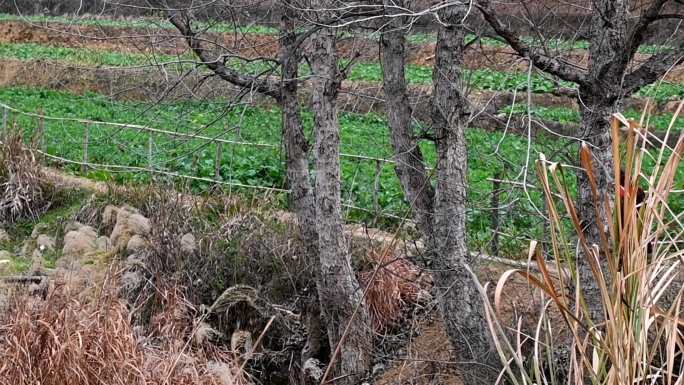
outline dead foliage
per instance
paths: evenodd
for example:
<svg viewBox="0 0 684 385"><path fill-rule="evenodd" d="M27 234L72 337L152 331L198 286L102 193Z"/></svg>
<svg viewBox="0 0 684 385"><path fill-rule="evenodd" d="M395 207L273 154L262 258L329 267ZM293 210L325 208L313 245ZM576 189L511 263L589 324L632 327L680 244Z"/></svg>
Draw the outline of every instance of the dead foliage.
<svg viewBox="0 0 684 385"><path fill-rule="evenodd" d="M14 296L7 311L0 316L0 384L42 384L46 385L117 384L205 384L228 385L249 383L249 379L240 369L230 352L212 345L207 339L193 343L191 338L199 322L191 318L192 309L176 289L165 292L166 308L155 316L155 333L142 337L131 325L131 316L125 302L116 297L115 280L110 280L109 286L101 288L100 296L89 298L78 298L64 283L53 284L44 300L24 294Z"/></svg>
<svg viewBox="0 0 684 385"><path fill-rule="evenodd" d="M682 191L675 188L684 151L684 134L679 133L675 147L669 147L666 142L659 143L654 150L646 150L646 142L657 140L649 130L648 115L644 114L639 122L629 120L620 114L614 114L612 128L612 157L614 181L611 193L600 195L592 150L585 144L581 145L580 164L590 182L594 211L593 220L599 239L588 237L573 196L568 185L568 166L547 160L542 153L536 167L540 184L543 189L549 218L550 248L548 252L553 260L547 262L540 242L530 242L529 259L535 258L541 273L519 270L506 271L497 282L492 305L487 292L488 285L477 284L484 302L489 329L504 367L502 374L513 383L622 384L681 384L684 377L684 320L681 316L684 293L681 278L681 267L684 262L681 246L684 230L679 213L673 210L671 198ZM523 278L545 297L534 320L537 326L531 334L522 329L522 319L509 328L502 320L502 304L510 278L516 275ZM684 108L681 101L668 130L668 135L677 135L673 131L677 116ZM591 281L582 279L580 258L584 259ZM554 276L549 268L552 263L570 273ZM599 298L589 298L591 285L597 285ZM588 305L591 299L596 299L600 309L595 313ZM525 345L531 345L532 354L527 358Z"/></svg>
<svg viewBox="0 0 684 385"><path fill-rule="evenodd" d="M368 257L377 266L373 271L366 271L359 274L359 279L362 284L367 287L366 302L374 329L378 332L384 331L402 317L407 304L416 302L420 288L418 281L420 270L408 260L395 257L393 253L370 250Z"/></svg>
<svg viewBox="0 0 684 385"><path fill-rule="evenodd" d="M21 218L36 218L50 207L52 189L45 181L41 166L37 160L34 151L25 146L22 131L15 125L12 129L8 130L0 138L0 222L7 222L11 223Z"/></svg>

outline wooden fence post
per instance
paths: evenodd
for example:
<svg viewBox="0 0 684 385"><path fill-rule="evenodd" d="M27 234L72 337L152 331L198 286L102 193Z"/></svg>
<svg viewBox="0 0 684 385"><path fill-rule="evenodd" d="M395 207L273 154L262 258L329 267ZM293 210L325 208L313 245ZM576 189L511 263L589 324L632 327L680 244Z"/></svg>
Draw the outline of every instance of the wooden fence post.
<svg viewBox="0 0 684 385"><path fill-rule="evenodd" d="M38 150L42 152L39 157L44 164L46 160L45 154L47 150L45 134L45 120L43 110L41 107L38 111L39 118L38 116L37 138L37 142Z"/></svg>
<svg viewBox="0 0 684 385"><path fill-rule="evenodd" d="M374 215L374 219L373 223L376 223L378 218L380 214L379 195L380 185L380 178L383 164L382 160L378 159L376 161L376 166L374 184L373 197Z"/></svg>
<svg viewBox="0 0 684 385"><path fill-rule="evenodd" d="M499 250L499 213L501 186L501 180L503 177L503 172L499 170L495 172L492 184L491 211L491 229L492 233L491 248L491 254L494 256L498 256Z"/></svg>
<svg viewBox="0 0 684 385"><path fill-rule="evenodd" d="M152 134L148 134L148 167L150 171L150 174L152 174L152 170L154 169L153 164L153 139Z"/></svg>
<svg viewBox="0 0 684 385"><path fill-rule="evenodd" d="M2 133L1 133L3 136L7 134L8 130L8 124L9 112L7 108L5 107L3 108L2 125Z"/></svg>
<svg viewBox="0 0 684 385"><path fill-rule="evenodd" d="M222 151L222 143L217 141L216 145L216 149L215 168L215 178L217 181L221 180L221 173Z"/></svg>
<svg viewBox="0 0 684 385"><path fill-rule="evenodd" d="M81 166L81 170L82 174L86 174L88 169L89 157L88 150L89 152L89 137L90 125L89 123L85 123L84 129L83 146L83 163Z"/></svg>

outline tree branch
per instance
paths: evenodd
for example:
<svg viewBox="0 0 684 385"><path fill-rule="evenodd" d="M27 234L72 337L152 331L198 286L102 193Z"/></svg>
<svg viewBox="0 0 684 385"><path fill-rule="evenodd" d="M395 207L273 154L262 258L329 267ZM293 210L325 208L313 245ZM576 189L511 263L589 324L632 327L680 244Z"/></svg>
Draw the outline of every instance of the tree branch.
<svg viewBox="0 0 684 385"><path fill-rule="evenodd" d="M684 39L681 39L677 46L666 52L654 55L647 60L638 68L624 77L624 86L625 96L628 96L636 92L643 87L656 81L663 76L673 67L684 63Z"/></svg>
<svg viewBox="0 0 684 385"><path fill-rule="evenodd" d="M637 23L634 27L631 34L631 38L628 43L632 45L629 47L630 53L630 59L634 56L645 37L645 33L650 24L651 24L660 18L662 9L669 0L654 0L646 10L642 14Z"/></svg>
<svg viewBox="0 0 684 385"><path fill-rule="evenodd" d="M578 69L573 67L567 62L550 57L529 46L516 36L514 32L506 27L496 15L488 0L484 0L475 4L482 14L485 19L496 32L500 36L521 56L529 58L536 67L563 80L573 82L582 86L586 81L586 77L584 73Z"/></svg>
<svg viewBox="0 0 684 385"><path fill-rule="evenodd" d="M279 100L280 96L279 84L266 78L262 78L243 74L236 71L228 67L222 62L221 57L214 59L208 57L207 51L203 46L200 40L192 30L188 16L184 13L174 12L169 19L171 23L175 26L185 39L188 45L203 64L221 78L237 86L252 89L262 94L273 97L274 99Z"/></svg>

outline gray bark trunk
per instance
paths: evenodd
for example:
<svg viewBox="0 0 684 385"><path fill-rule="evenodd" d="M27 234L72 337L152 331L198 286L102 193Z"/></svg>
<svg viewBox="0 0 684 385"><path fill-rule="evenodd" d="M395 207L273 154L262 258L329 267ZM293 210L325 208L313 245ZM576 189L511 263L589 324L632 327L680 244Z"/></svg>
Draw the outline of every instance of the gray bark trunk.
<svg viewBox="0 0 684 385"><path fill-rule="evenodd" d="M468 253L466 230L467 150L464 131L469 117L469 110L466 98L462 92L464 88L462 71L465 30L463 22L467 10L462 5L443 9L441 19L446 25L440 27L437 44L433 77L434 87L432 98L432 108L433 126L437 140L437 168L435 196L433 265L436 271L434 275L435 284L439 292L440 306L448 333L464 384L493 384L498 373L499 359L492 347L481 301L477 290L465 267L466 263L476 269L477 261Z"/></svg>
<svg viewBox="0 0 684 385"><path fill-rule="evenodd" d="M406 43L403 18L395 16L386 20L385 30L381 36L381 48L386 112L388 120L396 164L395 171L402 185L406 201L411 205L414 218L421 233L427 241L432 232L434 190L427 174L422 153L411 127L412 113L407 91L405 75ZM385 9L388 14L396 13L395 7L405 7L406 0L384 0Z"/></svg>
<svg viewBox="0 0 684 385"><path fill-rule="evenodd" d="M313 75L312 84L312 103L316 141L315 148L316 180L315 186L316 208L316 216L319 244L320 274L318 282L319 299L322 305L321 309L332 350L343 339L340 352L335 363L335 374L342 377L338 383L347 384L357 384L364 376L370 367L372 354L372 335L369 327L367 311L363 303L362 293L351 264L348 242L344 235L342 223L340 181L340 138L336 99L341 81L335 45L335 31L330 28L323 28L312 36L312 49L310 60ZM344 336L344 330L350 324L348 335ZM358 311L353 315L358 306Z"/></svg>
<svg viewBox="0 0 684 385"><path fill-rule="evenodd" d="M298 98L298 69L300 58L296 44L297 36L294 30L294 19L291 8L284 6L281 22L281 48L280 57L282 68L282 78L280 94L280 102L282 109L284 147L286 151L287 177L290 190L289 203L297 218L298 227L304 248L304 256L312 270L312 277L318 273L318 236L316 228L314 196L309 174L309 162L308 158L309 144L304 132L301 122ZM320 315L320 306L315 288L311 286L304 309L307 322L307 342L303 350L301 359L302 363L311 358L318 356L321 348Z"/></svg>
<svg viewBox="0 0 684 385"><path fill-rule="evenodd" d="M622 83L629 57L629 49L627 40L628 6L627 1L604 0L593 3L595 8L592 20L589 55L588 81L580 87L581 102L581 136L592 145L594 172L597 181L598 195L603 199L611 194L614 181L610 120L611 114L619 110L619 103L622 97ZM589 242L600 246L600 231L607 232L608 228L600 228L596 220L594 199L586 173L578 173L579 196L579 214ZM581 252L578 258L578 271L580 275L580 283L589 311L589 315L596 323L604 318L599 289L585 255ZM603 222L610 226L611 222L601 202L598 208L599 213L604 218ZM606 265L606 255L602 259L603 269L607 276Z"/></svg>

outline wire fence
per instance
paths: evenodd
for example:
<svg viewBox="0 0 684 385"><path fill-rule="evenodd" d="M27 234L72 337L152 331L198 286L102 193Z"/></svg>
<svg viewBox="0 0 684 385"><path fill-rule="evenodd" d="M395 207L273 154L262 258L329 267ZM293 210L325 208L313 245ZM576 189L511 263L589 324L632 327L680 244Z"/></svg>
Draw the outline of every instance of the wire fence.
<svg viewBox="0 0 684 385"><path fill-rule="evenodd" d="M268 139L277 141L281 133L273 129L279 122L267 121L270 131L265 135L246 135L250 140L229 140L228 119L211 127L189 123L198 111L189 111L187 117L178 120L158 119L167 127L176 127L179 131L154 127L149 124L137 124L45 114L40 108L29 111L0 100L3 131L16 121L26 136L33 136L36 150L47 161L54 165L64 166L85 176L100 178L113 178L124 183L131 181L145 182L158 177L177 181L184 180L205 191L215 186L281 194L289 194L286 182L283 144L268 143ZM502 175L493 173L499 167L512 167L497 155L483 153L481 148L476 157L480 158L475 177L469 180L469 203L467 211L470 234L474 247L497 254L503 250L516 250L531 237L531 230L542 232L543 217L532 215L519 186L506 180L517 173L512 169ZM381 224L411 223L408 203L404 201L401 187L393 167L396 162L392 157L380 157L347 153L355 146L346 143L347 152L341 153L342 171L342 199L346 220L353 222L362 221L374 228ZM387 135L370 137L384 149L381 153L391 152ZM60 114L66 115L80 110L59 107ZM151 122L156 122L160 111L151 111ZM125 119L137 119L136 115L127 114ZM239 132L233 134L238 138L244 138ZM376 126L367 130L383 129Z"/></svg>
<svg viewBox="0 0 684 385"><path fill-rule="evenodd" d="M225 180L222 176L224 146L260 148L276 151L280 157L281 145L275 144L233 140L192 133L173 131L144 125L78 118L51 116L38 112L28 112L0 101L2 112L2 130L7 130L10 125L10 115L27 117L35 120L35 130L22 129L25 133L32 132L36 141L36 152L45 158L58 163L74 165L80 167L81 173L85 174L90 170L101 170L114 173L118 172L139 173L206 183L212 185L225 186L269 192L289 193L289 189L276 186L243 183L231 180ZM158 155L160 154L159 144L164 138L168 140L186 142L190 141L199 142L196 146L213 147L216 151L213 165L214 173L213 177L207 177L187 174L177 170L170 169L167 164L160 164ZM114 140L114 135L102 134L104 129L125 130L148 134L145 154L141 153L140 149L126 143L117 143L125 146L125 150L147 160L147 164L137 166L92 161L91 157L93 146L99 144L93 134L96 129L100 130L99 136ZM377 201L380 190L379 180L384 166L396 163L393 159L346 153L341 153L341 157L356 162L369 162L374 165L373 202L372 207L359 207L351 198L342 203L346 209L359 210L374 216L402 220L407 218L383 210ZM67 122L82 126L82 136L78 137L66 130L60 130L47 126ZM79 147L83 157L76 159L68 153ZM50 142L59 142L59 145L47 147Z"/></svg>

